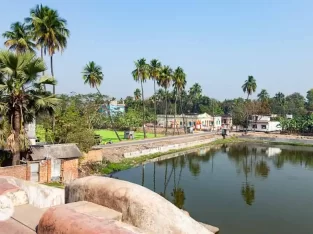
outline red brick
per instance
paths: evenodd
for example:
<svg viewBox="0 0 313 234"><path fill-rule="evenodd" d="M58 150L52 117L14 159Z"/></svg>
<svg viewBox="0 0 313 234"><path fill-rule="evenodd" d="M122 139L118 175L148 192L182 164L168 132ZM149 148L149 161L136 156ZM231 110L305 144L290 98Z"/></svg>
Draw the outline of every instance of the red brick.
<svg viewBox="0 0 313 234"><path fill-rule="evenodd" d="M10 176L15 177L19 179L27 180L27 166L26 164L22 164L24 165L20 165L5 167L0 167L0 176ZM28 177L29 179L30 177L30 176ZM29 172L30 174L30 169Z"/></svg>

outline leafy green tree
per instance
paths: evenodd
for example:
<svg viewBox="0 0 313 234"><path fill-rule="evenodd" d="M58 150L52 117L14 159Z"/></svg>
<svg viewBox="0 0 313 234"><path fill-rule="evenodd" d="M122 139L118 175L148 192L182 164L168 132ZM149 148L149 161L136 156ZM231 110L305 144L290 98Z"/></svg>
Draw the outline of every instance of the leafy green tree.
<svg viewBox="0 0 313 234"><path fill-rule="evenodd" d="M285 95L283 93L279 92L275 94L274 99L274 104L277 104L280 109L279 114L280 112L281 116L284 116L285 114L285 108L286 102Z"/></svg>
<svg viewBox="0 0 313 234"><path fill-rule="evenodd" d="M149 71L149 66L146 62L146 59L143 58L136 61L135 62L135 70L132 71L133 79L141 84L141 89L143 108L143 128L144 138L146 138L145 123L145 110L144 95L143 84L149 77L150 76Z"/></svg>
<svg viewBox="0 0 313 234"><path fill-rule="evenodd" d="M248 78L242 86L243 92L246 93L247 93L247 100L248 100L250 95L256 91L257 86L255 78L252 76L248 76Z"/></svg>
<svg viewBox="0 0 313 234"><path fill-rule="evenodd" d="M166 99L165 104L165 111L166 121L165 125L166 129L165 131L165 135L167 135L168 129L168 88L170 87L172 80L173 76L173 72L171 68L168 66L164 66L162 69L162 70L158 84L160 86L164 88L165 90L165 95Z"/></svg>
<svg viewBox="0 0 313 234"><path fill-rule="evenodd" d="M192 112L194 113L198 113L199 111L200 98L202 97L202 88L199 83L195 83L194 85L190 87L189 92L190 101L192 102Z"/></svg>
<svg viewBox="0 0 313 234"><path fill-rule="evenodd" d="M102 68L93 61L91 61L85 66L82 73L83 73L83 77L84 81L85 84L89 84L91 88L96 88L97 91L101 98L103 96L100 91L99 92L98 86L100 86L103 80L103 75ZM106 108L105 109L110 119L111 125L111 126L120 142L121 140L114 126L114 125L111 114L109 105L109 101L108 101L102 106Z"/></svg>
<svg viewBox="0 0 313 234"><path fill-rule="evenodd" d="M270 97L267 91L268 90L262 89L261 91L257 96L259 101L263 102L267 102L268 101Z"/></svg>
<svg viewBox="0 0 313 234"><path fill-rule="evenodd" d="M182 101L181 93L184 88L185 90L186 82L186 75L181 67L177 67L173 74L173 84L175 96L174 119L174 127L175 125L174 131L175 133L176 125L176 117L177 109L176 105L177 101L177 97L179 94L181 103ZM186 126L185 125L184 114L183 117L183 125ZM185 133L186 131L186 130L184 126Z"/></svg>
<svg viewBox="0 0 313 234"><path fill-rule="evenodd" d="M305 98L299 93L296 92L292 94L287 96L286 99L286 110L288 114L292 114L294 116L301 116L306 114L305 103Z"/></svg>
<svg viewBox="0 0 313 234"><path fill-rule="evenodd" d="M32 122L35 115L42 112L46 112L53 113L58 102L58 99L53 95L43 89L43 84L54 84L56 83L54 79L49 77L41 77L39 80L39 73L46 69L45 63L42 59L38 58L32 52L26 52L22 54L16 54L6 51L0 51L0 96L1 110L5 110L5 115L8 119L11 126L12 132L7 141L8 146L13 154L12 164L14 165L19 164L21 151L26 151L28 147L28 142L24 127L24 124L28 122Z"/></svg>
<svg viewBox="0 0 313 234"><path fill-rule="evenodd" d="M141 99L141 94L142 96L140 89L137 88L134 92L134 97L136 101L137 99L137 101Z"/></svg>
<svg viewBox="0 0 313 234"><path fill-rule="evenodd" d="M35 45L32 40L31 34L26 25L22 23L18 22L11 24L11 28L10 26L11 31L7 31L1 35L6 39L7 39L4 43L5 46L9 48L9 50L15 51L17 53L24 53L28 51L33 52L34 52L35 46Z"/></svg>
<svg viewBox="0 0 313 234"><path fill-rule="evenodd" d="M156 94L156 84L160 78L160 76L162 69L162 64L156 59L154 59L150 61L150 68L149 66L150 71L149 71L152 81L153 79L154 85L154 109L155 113L154 126L154 134L156 138L156 133L157 111Z"/></svg>
<svg viewBox="0 0 313 234"><path fill-rule="evenodd" d="M306 105L307 103L307 108L310 112L311 111L313 110L313 89L309 89L311 90L307 91L306 100L307 98L307 102Z"/></svg>

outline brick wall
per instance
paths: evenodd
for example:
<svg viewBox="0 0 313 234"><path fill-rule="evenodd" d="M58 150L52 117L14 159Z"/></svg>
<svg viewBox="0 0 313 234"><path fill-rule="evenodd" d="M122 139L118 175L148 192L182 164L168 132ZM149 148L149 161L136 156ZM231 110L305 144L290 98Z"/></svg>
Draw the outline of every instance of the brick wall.
<svg viewBox="0 0 313 234"><path fill-rule="evenodd" d="M50 159L48 160L44 160L40 161L39 166L39 183L46 183L51 181L51 161Z"/></svg>
<svg viewBox="0 0 313 234"><path fill-rule="evenodd" d="M65 183L66 183L70 182L75 179L78 178L78 159L76 158L74 159L63 159L61 163L61 174L62 182Z"/></svg>
<svg viewBox="0 0 313 234"><path fill-rule="evenodd" d="M30 168L27 164L24 164L20 165L5 167L0 167L0 176L12 176L20 179L27 180L28 175L30 175Z"/></svg>

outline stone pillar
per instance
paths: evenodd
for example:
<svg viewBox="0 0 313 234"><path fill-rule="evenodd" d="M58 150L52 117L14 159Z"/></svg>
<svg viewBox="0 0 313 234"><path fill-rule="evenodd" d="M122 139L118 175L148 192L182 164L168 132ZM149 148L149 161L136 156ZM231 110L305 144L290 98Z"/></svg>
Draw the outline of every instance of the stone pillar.
<svg viewBox="0 0 313 234"><path fill-rule="evenodd" d="M51 182L51 159L47 159L47 183Z"/></svg>

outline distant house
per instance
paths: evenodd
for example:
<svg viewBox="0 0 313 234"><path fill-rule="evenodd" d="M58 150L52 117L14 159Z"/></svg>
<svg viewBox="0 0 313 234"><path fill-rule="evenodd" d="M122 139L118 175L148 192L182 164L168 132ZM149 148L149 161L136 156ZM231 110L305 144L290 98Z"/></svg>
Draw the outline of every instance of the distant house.
<svg viewBox="0 0 313 234"><path fill-rule="evenodd" d="M222 124L222 128L231 129L233 124L232 123L232 116L228 114L224 115L222 115L221 118Z"/></svg>
<svg viewBox="0 0 313 234"><path fill-rule="evenodd" d="M248 130L252 131L267 132L280 131L281 129L280 122L278 121L274 121L272 120L273 116L271 115L252 115L249 120L248 126Z"/></svg>
<svg viewBox="0 0 313 234"><path fill-rule="evenodd" d="M174 119L174 115L168 115L167 118L167 123L168 127L173 128L174 128L175 124L174 123L176 117L176 125L179 129L184 127L184 125L188 127L194 127L198 129L219 130L222 126L222 117L220 116L212 116L206 113L202 113L204 114L192 114L176 115ZM166 125L166 116L164 115L157 115L157 122L158 126L163 127L167 126ZM185 120L185 125L184 123Z"/></svg>
<svg viewBox="0 0 313 234"><path fill-rule="evenodd" d="M125 106L124 102L122 103L118 103L115 99L113 102L112 100L108 106L109 109L111 114L113 115L119 113L125 113ZM103 107L99 109L101 113L106 113L106 109L107 108Z"/></svg>

